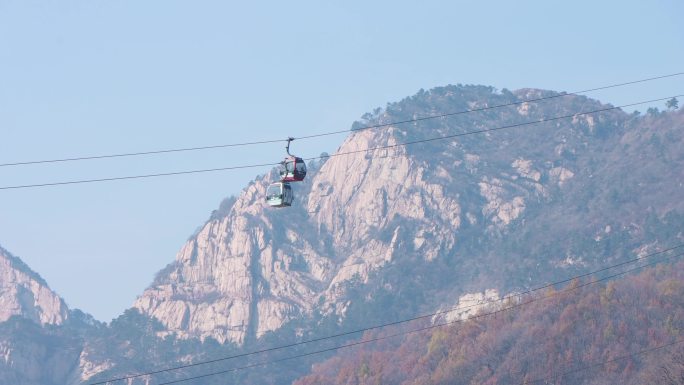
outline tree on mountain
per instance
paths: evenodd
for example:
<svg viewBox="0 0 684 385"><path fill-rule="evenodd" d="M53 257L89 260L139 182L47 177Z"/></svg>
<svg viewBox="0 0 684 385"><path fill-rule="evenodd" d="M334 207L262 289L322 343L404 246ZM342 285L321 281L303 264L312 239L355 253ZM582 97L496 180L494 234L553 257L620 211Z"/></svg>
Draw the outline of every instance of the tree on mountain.
<svg viewBox="0 0 684 385"><path fill-rule="evenodd" d="M647 109L647 114L651 116L658 116L660 112L658 108L656 107L651 107Z"/></svg>
<svg viewBox="0 0 684 385"><path fill-rule="evenodd" d="M680 345L675 347L667 350L667 354L660 364L660 370L650 377L646 377L647 380L655 380L655 383L667 385L684 385L684 348Z"/></svg>
<svg viewBox="0 0 684 385"><path fill-rule="evenodd" d="M678 109L678 101L676 97L674 97L672 98L666 102L666 107L670 110L674 110Z"/></svg>

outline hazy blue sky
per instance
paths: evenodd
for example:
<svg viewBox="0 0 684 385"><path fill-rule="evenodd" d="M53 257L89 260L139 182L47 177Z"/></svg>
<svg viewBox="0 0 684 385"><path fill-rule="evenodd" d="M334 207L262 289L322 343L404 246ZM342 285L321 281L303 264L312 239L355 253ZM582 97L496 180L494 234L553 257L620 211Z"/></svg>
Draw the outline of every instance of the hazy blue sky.
<svg viewBox="0 0 684 385"><path fill-rule="evenodd" d="M206 145L288 137L349 128L352 122L366 112L424 89L451 83L482 84L511 89L533 87L570 91L658 75L684 71L684 1L345 1L273 2L96 0L76 1L0 0L0 163L16 161ZM154 273L172 261L179 247L225 196L236 194L255 176L268 168L234 172L34 189L0 191L0 244L23 259L69 303L107 321L121 313L152 280ZM280 160L284 144L139 158L0 168L0 186L272 162ZM684 93L683 77L589 95L615 105ZM293 150L306 157L334 151L344 136L293 143Z"/></svg>

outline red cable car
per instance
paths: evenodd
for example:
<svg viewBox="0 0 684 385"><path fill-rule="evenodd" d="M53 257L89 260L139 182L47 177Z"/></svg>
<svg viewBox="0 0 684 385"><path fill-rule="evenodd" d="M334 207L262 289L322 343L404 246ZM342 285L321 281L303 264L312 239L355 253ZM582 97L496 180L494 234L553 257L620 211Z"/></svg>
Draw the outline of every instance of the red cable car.
<svg viewBox="0 0 684 385"><path fill-rule="evenodd" d="M281 181L286 182L296 182L303 181L305 177L307 172L306 165L303 159L290 154L289 149L290 144L295 138L289 137L287 143L286 150L288 155L282 163L281 161L281 169L280 171Z"/></svg>

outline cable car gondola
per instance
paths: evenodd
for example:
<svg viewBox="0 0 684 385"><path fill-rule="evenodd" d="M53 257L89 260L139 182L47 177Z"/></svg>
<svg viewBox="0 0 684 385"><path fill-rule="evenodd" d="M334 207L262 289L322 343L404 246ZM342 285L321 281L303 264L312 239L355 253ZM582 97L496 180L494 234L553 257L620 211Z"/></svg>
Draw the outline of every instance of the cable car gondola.
<svg viewBox="0 0 684 385"><path fill-rule="evenodd" d="M287 207L291 206L293 199L292 189L289 182L281 182L272 183L268 188L266 194L266 200L269 206L274 207Z"/></svg>
<svg viewBox="0 0 684 385"><path fill-rule="evenodd" d="M305 163L303 159L292 155L289 150L290 144L295 138L289 137L287 141L286 151L288 155L281 164L280 174L281 178L279 182L270 183L266 193L266 201L269 206L274 207L288 207L292 205L293 197L292 188L289 182L299 182L304 180L307 171Z"/></svg>
<svg viewBox="0 0 684 385"><path fill-rule="evenodd" d="M291 137L288 140L286 148L287 154L288 155L281 164L280 177L281 175L281 181L286 182L296 182L303 181L305 177L307 172L305 163L303 159L290 154L289 148L291 142L295 139Z"/></svg>

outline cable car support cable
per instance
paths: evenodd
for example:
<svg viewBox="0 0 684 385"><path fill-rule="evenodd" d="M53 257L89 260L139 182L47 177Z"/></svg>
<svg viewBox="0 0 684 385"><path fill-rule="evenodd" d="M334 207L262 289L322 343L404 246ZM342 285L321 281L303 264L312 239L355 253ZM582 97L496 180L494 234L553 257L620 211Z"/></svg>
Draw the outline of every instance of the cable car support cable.
<svg viewBox="0 0 684 385"><path fill-rule="evenodd" d="M340 130L301 136L296 139L308 139L339 134L379 128L440 118L482 111L534 102L538 102L566 96L575 95L631 85L684 75L683 72L669 74L620 83L571 92L562 92L552 95L496 105L464 110L412 119L362 127L350 130ZM273 139L268 140L190 147L166 149L134 152L72 157L42 160L24 161L0 163L0 167L21 166L25 165L70 162L103 159L154 155L171 153L186 152L255 145L269 144L281 142L284 139ZM293 140L296 138L288 138Z"/></svg>
<svg viewBox="0 0 684 385"><path fill-rule="evenodd" d="M604 108L586 112L582 112L549 118L545 118L537 120L485 129L460 133L456 134L419 140L365 149L308 158L303 160L314 160L347 155L378 150L405 146L472 135L537 124L605 112L633 106L641 105L670 99L684 96L684 94L666 97ZM126 180L152 178L170 176L204 173L271 166L276 166L282 163L264 163L257 164L205 169L159 173L128 176L88 179L43 183L9 186L1 186L0 190L9 190L79 184Z"/></svg>

